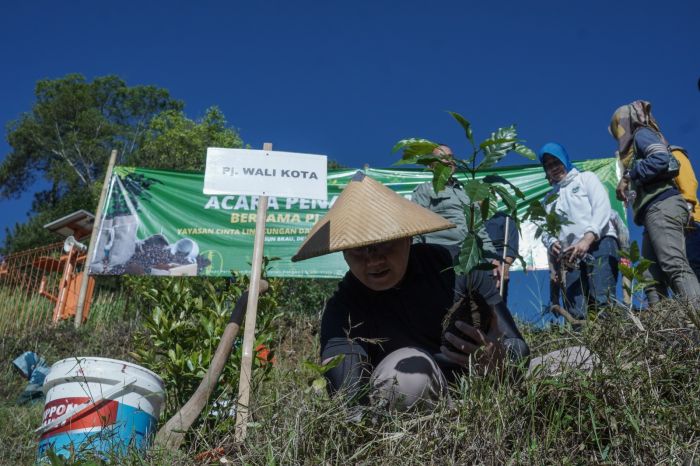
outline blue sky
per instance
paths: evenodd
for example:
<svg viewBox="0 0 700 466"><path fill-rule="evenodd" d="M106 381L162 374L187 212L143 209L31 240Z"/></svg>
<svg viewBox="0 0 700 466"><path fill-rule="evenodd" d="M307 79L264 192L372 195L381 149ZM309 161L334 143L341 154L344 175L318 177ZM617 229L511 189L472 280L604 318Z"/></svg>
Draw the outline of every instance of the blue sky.
<svg viewBox="0 0 700 466"><path fill-rule="evenodd" d="M700 27L700 3L688 1L492 2L439 1L355 2L312 1L142 2L4 2L0 9L0 54L3 64L0 76L0 121L6 124L31 108L35 81L76 72L92 77L116 73L131 85L150 84L166 88L185 103L188 116L196 119L211 105L219 106L247 144L256 149L269 140L279 150L326 154L348 166L388 167L398 158L390 148L403 137L425 137L451 144L458 154L466 148L462 131L445 112L456 110L472 121L478 139L500 126L517 123L520 135L535 149L550 139L563 143L574 159L612 156L615 144L605 129L612 111L620 105L639 98L650 100L668 140L700 155ZM25 219L31 200L30 192L17 200L1 200L0 241L6 227ZM4 137L0 145L0 158L10 150ZM506 163L521 163L523 159L511 154Z"/></svg>

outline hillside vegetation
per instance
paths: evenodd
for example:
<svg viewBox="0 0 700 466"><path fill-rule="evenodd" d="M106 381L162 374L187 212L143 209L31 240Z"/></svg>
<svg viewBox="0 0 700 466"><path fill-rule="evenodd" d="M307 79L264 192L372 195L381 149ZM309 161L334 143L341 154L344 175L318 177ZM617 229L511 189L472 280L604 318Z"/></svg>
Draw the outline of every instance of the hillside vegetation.
<svg viewBox="0 0 700 466"><path fill-rule="evenodd" d="M404 464L697 464L700 427L700 334L692 322L698 319L686 305L670 300L639 316L646 331L640 331L622 311L610 310L576 334L557 326L544 329L524 329L534 357L566 346L585 345L601 360L591 375L573 369L557 376L535 375L517 382L503 382L494 377L465 377L451 389L450 399L429 412L394 413L352 406L314 390L310 383L319 376L306 361L318 362L318 325L323 301L333 289L334 283L276 280L276 317L268 319L269 345L275 356L275 365L263 365L252 394L252 419L244 445L237 445L233 438L234 420L221 410L202 417L179 452L151 450L115 460L114 464L164 465L177 464ZM29 333L0 336L0 356L4 362L0 369L0 463L10 465L33 464L37 443L33 431L41 422L43 403L20 407L13 404L25 382L11 369L10 361L23 351L34 350L51 363L69 356L101 356L134 361L134 353L146 345L139 335L151 311L142 300L126 300L121 312L103 316L95 309L88 324L76 332L70 323ZM219 402L237 391L237 380L228 377L220 382ZM101 464L99 458L71 459L64 464Z"/></svg>

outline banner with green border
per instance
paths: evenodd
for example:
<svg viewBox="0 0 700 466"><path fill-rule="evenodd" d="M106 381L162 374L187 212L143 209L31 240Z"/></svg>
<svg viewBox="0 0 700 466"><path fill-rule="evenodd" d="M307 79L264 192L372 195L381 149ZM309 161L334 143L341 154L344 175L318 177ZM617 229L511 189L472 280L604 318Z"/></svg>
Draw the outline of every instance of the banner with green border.
<svg viewBox="0 0 700 466"><path fill-rule="evenodd" d="M90 262L90 274L115 275L126 274L228 276L231 272L250 273L255 229L257 197L244 195L204 195L202 191L204 174L117 166L111 179L101 228L98 233L97 244ZM328 198L324 201L294 198L269 198L265 239L264 255L270 258L269 276L280 277L338 278L345 274L347 267L340 252L296 263L289 261L315 222L327 212L357 169L328 171ZM492 174L502 175L524 192L526 198L518 202L519 214L523 214L530 201L541 199L550 189L539 163L498 168L480 173L484 176ZM420 169L368 169L365 173L408 199L418 184L432 181L432 172ZM624 208L614 195L618 179L614 157L576 162L577 168L594 172L607 187L613 208L625 219ZM546 252L539 241L534 240L535 226L524 222L521 226L520 254L525 258L528 269L547 269ZM466 179L458 173L457 179Z"/></svg>

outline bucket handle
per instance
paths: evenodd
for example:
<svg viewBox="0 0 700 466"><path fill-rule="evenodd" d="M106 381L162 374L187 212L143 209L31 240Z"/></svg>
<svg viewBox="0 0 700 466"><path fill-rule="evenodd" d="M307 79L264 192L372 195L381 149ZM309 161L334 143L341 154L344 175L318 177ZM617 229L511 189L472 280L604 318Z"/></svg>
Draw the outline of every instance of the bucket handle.
<svg viewBox="0 0 700 466"><path fill-rule="evenodd" d="M104 400L109 398L138 381L137 378L132 378L121 383L104 392L101 396L93 400L90 400L82 404L75 406L68 410L61 416L35 430L36 435L41 435L57 426L72 417L79 414L83 411L92 406L96 405Z"/></svg>

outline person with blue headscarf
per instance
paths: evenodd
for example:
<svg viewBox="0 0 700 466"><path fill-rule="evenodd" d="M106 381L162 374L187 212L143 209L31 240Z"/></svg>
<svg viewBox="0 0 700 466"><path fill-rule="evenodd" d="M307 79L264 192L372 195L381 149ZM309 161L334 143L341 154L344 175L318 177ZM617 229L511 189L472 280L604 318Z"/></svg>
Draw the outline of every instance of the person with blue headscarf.
<svg viewBox="0 0 700 466"><path fill-rule="evenodd" d="M610 304L616 293L618 266L618 244L615 227L611 220L612 211L608 192L595 174L591 172L581 172L571 163L568 153L562 145L555 142L549 142L539 150L538 157L553 188L545 198L545 206L548 212L555 212L562 217L562 226L557 237L544 232L542 240L549 253L566 268L565 289L565 307L574 318L585 319L588 305L605 306Z"/></svg>

